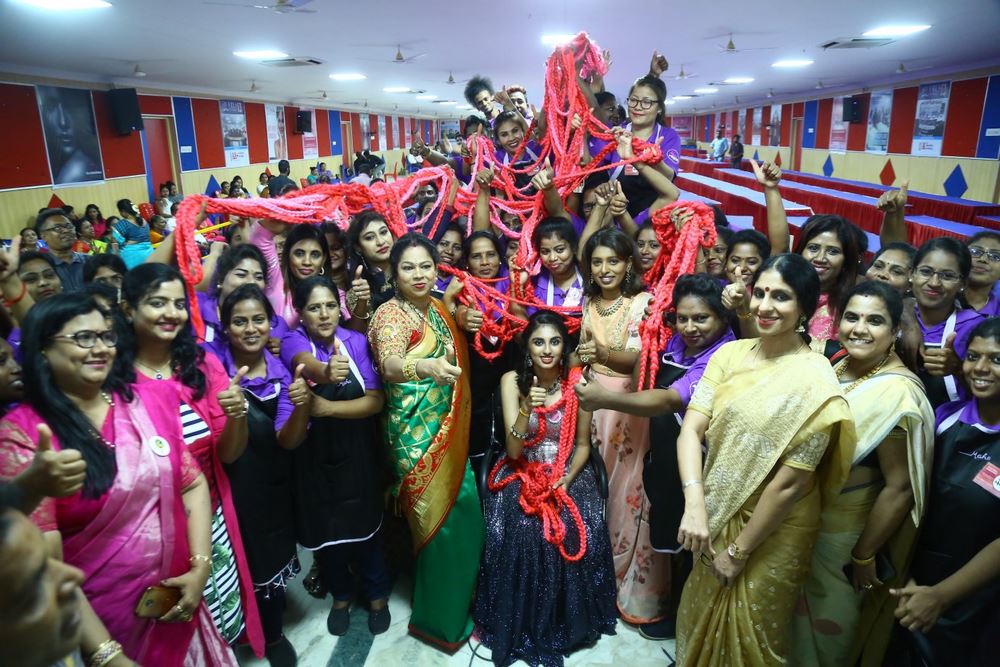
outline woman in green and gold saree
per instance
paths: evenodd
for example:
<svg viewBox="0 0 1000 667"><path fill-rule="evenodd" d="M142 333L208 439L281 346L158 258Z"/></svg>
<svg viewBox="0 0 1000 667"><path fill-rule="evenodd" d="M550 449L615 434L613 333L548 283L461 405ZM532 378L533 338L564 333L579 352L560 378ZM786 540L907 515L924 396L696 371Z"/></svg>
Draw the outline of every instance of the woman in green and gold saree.
<svg viewBox="0 0 1000 667"><path fill-rule="evenodd" d="M385 386L384 433L396 479L394 491L411 530L416 562L410 634L449 651L456 651L473 631L470 611L484 539L484 526L474 479L467 461L470 409L467 348L449 312L429 294L436 281L437 250L426 237L413 233L402 236L393 247L389 261L396 286L396 296L377 309L367 331Z"/></svg>
<svg viewBox="0 0 1000 667"><path fill-rule="evenodd" d="M853 422L828 360L810 350L801 332L817 306L820 285L814 269L801 257L784 254L771 257L760 269L752 290L750 307L761 338L738 340L722 346L713 356L689 404L677 444L685 507L678 538L683 547L696 553L695 567L685 586L678 613L677 644L678 665L785 665L793 610L809 568L811 551L818 531L822 503L836 492L846 475L853 450ZM701 442L708 443L703 470Z"/></svg>

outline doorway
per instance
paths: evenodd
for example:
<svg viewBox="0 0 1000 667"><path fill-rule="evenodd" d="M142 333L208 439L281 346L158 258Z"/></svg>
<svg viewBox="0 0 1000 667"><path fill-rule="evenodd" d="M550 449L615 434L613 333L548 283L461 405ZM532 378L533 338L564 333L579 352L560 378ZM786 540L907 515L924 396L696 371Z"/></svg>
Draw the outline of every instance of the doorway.
<svg viewBox="0 0 1000 667"><path fill-rule="evenodd" d="M174 144L173 119L169 117L159 117L143 116L144 129L141 134L148 188L151 202L157 199L159 185L167 181L172 181L180 185L179 173L177 169L178 163Z"/></svg>
<svg viewBox="0 0 1000 667"><path fill-rule="evenodd" d="M801 166L802 126L803 118L794 118L792 121L790 143L790 147L789 145L792 167L792 171L801 171Z"/></svg>

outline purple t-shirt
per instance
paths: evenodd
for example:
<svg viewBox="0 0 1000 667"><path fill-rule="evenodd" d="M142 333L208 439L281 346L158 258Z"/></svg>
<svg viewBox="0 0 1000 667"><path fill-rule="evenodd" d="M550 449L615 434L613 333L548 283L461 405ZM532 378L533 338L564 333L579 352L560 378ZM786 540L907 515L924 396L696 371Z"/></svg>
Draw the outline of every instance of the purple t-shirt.
<svg viewBox="0 0 1000 667"><path fill-rule="evenodd" d="M262 401L270 400L277 395L277 404L275 420L275 431L280 430L294 411L294 407L288 397L288 387L292 380L290 374L283 364L266 349L264 353L266 370L264 376L252 378L244 376L240 384L242 389L252 394ZM205 346L220 360L229 376L234 377L238 369L228 345L210 345Z"/></svg>
<svg viewBox="0 0 1000 667"><path fill-rule="evenodd" d="M681 398L682 404L686 407L712 356L717 349L726 343L735 340L735 336L731 329L727 328L723 335L711 346L691 357L684 357L685 345L682 337L675 332L668 343L666 351L661 358L661 364L668 364L685 369L685 374L669 386L678 392ZM679 414L683 415L683 409Z"/></svg>
<svg viewBox="0 0 1000 667"><path fill-rule="evenodd" d="M660 145L662 151L664 164L672 169L675 175L678 173L681 143L678 133L672 128L656 123L647 143ZM600 152L608 142L601 139L591 138L589 145L592 157ZM615 148L607 155L602 164L618 163L621 159ZM631 123L625 128L631 130Z"/></svg>
<svg viewBox="0 0 1000 667"><path fill-rule="evenodd" d="M976 427L987 432L1000 432L1000 424L988 424L984 422L979 413L977 400L973 398L964 398L956 401L948 402L938 407L935 411L935 432L938 434L950 427L953 422L952 418L957 414L956 420L962 423Z"/></svg>
<svg viewBox="0 0 1000 667"><path fill-rule="evenodd" d="M581 313L584 296L583 289L584 285L582 276L577 268L576 277L571 287L565 290L562 289L552 281L550 272L543 267L537 275L531 278L534 289L534 297L550 306L563 307L568 297L573 297L573 302L566 307L574 307L580 309ZM528 307L528 316L532 315L538 308Z"/></svg>
<svg viewBox="0 0 1000 667"><path fill-rule="evenodd" d="M985 306L977 311L984 317L988 318L1000 316L1000 296L999 298L995 292L990 294L990 296Z"/></svg>
<svg viewBox="0 0 1000 667"><path fill-rule="evenodd" d="M579 216L575 213L569 210L570 219L573 225L577 235L577 239L579 240L585 227L586 223L585 219Z"/></svg>
<svg viewBox="0 0 1000 667"><path fill-rule="evenodd" d="M205 324L205 332L204 343L211 343L215 341L225 341L227 336L220 320L220 306L217 295L212 295L201 292L196 292L202 318ZM289 329L285 320L276 314L271 319L271 329L270 336L279 340L283 338ZM205 347L211 350L211 345Z"/></svg>
<svg viewBox="0 0 1000 667"><path fill-rule="evenodd" d="M542 153L542 148L535 140L529 140L524 147L520 154L518 161L512 165L511 162L513 156L508 155L506 151L502 148L497 149L494 154L494 160L499 164L506 166L511 166L521 169L536 162Z"/></svg>
<svg viewBox="0 0 1000 667"><path fill-rule="evenodd" d="M914 305L917 321L922 333L925 345L940 348L947 336L946 331L955 333L954 349L960 359L964 359L971 331L986 318L981 311L961 308L956 302L955 309L949 317L939 324L929 327L925 326L921 319L919 307Z"/></svg>
<svg viewBox="0 0 1000 667"><path fill-rule="evenodd" d="M337 329L335 336L340 346L340 352L351 359L351 373L356 373L366 390L380 390L382 386L380 377L375 367L367 340L363 334L342 327ZM295 355L303 352L310 353L320 362L326 363L332 355L332 351L322 342L315 342L310 339L303 324L289 332L282 341L281 359L287 368L291 369Z"/></svg>

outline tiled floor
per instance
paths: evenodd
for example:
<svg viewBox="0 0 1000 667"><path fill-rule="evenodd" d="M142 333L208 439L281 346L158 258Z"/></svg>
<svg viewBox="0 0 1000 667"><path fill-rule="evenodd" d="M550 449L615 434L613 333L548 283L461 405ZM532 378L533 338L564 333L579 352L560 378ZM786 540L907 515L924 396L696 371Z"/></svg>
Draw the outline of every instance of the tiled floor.
<svg viewBox="0 0 1000 667"><path fill-rule="evenodd" d="M303 574L291 584L285 622L286 634L299 653L299 667L486 667L490 665L488 649L479 646L475 656L472 649L478 644L474 640L451 657L407 635L409 614L409 580L398 581L390 601L392 624L388 632L373 638L367 627L367 612L361 609L353 609L350 629L346 635L339 638L329 635L326 629L326 619L331 603L329 599L322 601L310 597L304 590L300 581L311 565L311 557L308 552L300 552ZM567 667L601 667L605 666L664 667L671 665L675 642L652 642L643 638L632 628L619 622L616 635L602 638L594 648L573 654L565 662ZM247 648L236 651L242 667L268 667L268 661L255 659Z"/></svg>

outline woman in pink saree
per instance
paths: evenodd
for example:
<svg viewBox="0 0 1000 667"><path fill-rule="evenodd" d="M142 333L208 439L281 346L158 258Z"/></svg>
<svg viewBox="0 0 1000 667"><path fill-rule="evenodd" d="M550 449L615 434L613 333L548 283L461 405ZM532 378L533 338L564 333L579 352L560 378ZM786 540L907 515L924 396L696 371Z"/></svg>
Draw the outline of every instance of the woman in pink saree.
<svg viewBox="0 0 1000 667"><path fill-rule="evenodd" d="M125 654L142 665L236 666L234 655L218 633L201 595L209 572L211 512L206 480L183 444L174 386L166 384L130 386L106 382L115 356L116 333L94 300L76 295L61 295L33 308L25 322L23 348L26 401L0 421L0 477L11 478L30 464L38 447L77 449L88 465L82 490L67 498L45 500L31 517L43 531L58 532L62 539L64 560L85 572L84 595L115 641L120 643ZM140 618L135 612L144 592L153 585L178 589L182 597L159 618Z"/></svg>

